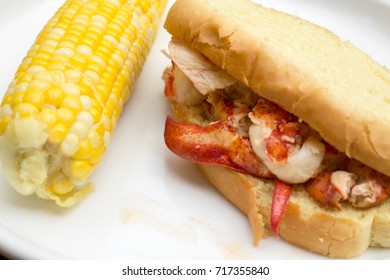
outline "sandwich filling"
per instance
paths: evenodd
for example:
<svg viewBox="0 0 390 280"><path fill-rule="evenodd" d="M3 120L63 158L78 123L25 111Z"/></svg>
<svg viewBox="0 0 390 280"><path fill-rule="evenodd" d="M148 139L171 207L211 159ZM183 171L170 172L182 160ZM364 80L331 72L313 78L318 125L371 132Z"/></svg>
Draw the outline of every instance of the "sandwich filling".
<svg viewBox="0 0 390 280"><path fill-rule="evenodd" d="M272 232L277 236L279 223L287 206L289 197L295 184L303 184L312 198L326 207L335 207L341 211L344 203L348 203L357 208L367 208L379 205L388 198L390 190L390 178L355 160L349 158L343 153L339 152L323 140L321 136L302 120L275 104L258 96L249 88L232 77L225 71L214 64L199 52L188 47L180 42L173 40L168 44L172 65L164 72L165 88L165 96L174 104L178 104L202 117L181 123L167 117L165 132L165 141L168 148L178 156L197 163L218 164L256 177L275 180L275 186L271 217Z"/></svg>

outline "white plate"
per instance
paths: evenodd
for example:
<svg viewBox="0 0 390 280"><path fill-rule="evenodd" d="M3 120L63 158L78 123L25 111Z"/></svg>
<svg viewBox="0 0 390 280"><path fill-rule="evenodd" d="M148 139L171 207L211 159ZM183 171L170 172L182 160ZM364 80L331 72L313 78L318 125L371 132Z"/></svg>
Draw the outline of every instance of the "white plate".
<svg viewBox="0 0 390 280"><path fill-rule="evenodd" d="M253 247L251 232L246 217L219 195L199 173L195 166L176 157L167 150L163 141L163 130L165 117L169 112L163 93L162 71L170 63L160 52L168 43L169 35L161 29L139 80L131 97L124 110L107 153L99 168L95 171L91 179L96 185L96 191L73 209L60 209L52 202L40 200L33 196L25 197L16 193L0 175L0 251L10 257L30 259L58 259L63 258L82 259L322 259L323 257L295 247L272 237L263 241L259 247ZM390 28L390 1L348 0L264 0L259 2L297 15L329 28L339 34L342 38L351 40L382 63L390 67ZM61 4L63 0L20 0L10 1L0 0L0 93L5 91L21 60L46 21ZM390 249L370 249L359 259L382 259L390 256Z"/></svg>

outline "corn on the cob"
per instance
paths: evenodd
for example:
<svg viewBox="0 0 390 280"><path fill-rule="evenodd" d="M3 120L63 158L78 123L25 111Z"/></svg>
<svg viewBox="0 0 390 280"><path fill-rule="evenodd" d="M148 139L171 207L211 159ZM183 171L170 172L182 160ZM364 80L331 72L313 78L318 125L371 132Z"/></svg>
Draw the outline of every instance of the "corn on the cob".
<svg viewBox="0 0 390 280"><path fill-rule="evenodd" d="M19 67L3 99L0 109L0 158L5 177L18 192L25 195L35 194L42 198L54 200L60 206L71 207L86 196L94 187L85 181L100 161L110 141L111 134L116 124L123 105L128 98L134 83L140 72L156 33L159 20L166 5L166 0L67 0L41 32Z"/></svg>

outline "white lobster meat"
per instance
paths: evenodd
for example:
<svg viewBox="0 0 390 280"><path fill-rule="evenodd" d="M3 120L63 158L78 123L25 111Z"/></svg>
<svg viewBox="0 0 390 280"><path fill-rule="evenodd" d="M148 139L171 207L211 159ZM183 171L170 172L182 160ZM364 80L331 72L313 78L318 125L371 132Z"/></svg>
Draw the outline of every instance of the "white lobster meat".
<svg viewBox="0 0 390 280"><path fill-rule="evenodd" d="M234 84L238 81L225 71L213 63L199 52L186 46L182 43L172 40L169 44L169 50L173 63L179 68L182 73L179 73L180 77L175 74L175 79L181 79L185 80L185 77L190 80L197 91L202 95L206 95L218 89L223 89ZM192 89L190 93L193 93Z"/></svg>
<svg viewBox="0 0 390 280"><path fill-rule="evenodd" d="M277 177L281 180L291 184L302 183L316 176L320 168L325 152L325 145L319 140L312 136L307 136L301 146L302 138L302 132L300 128L301 124L293 116L272 103L261 98L253 111L249 116L253 123L249 129L249 135L252 147L257 156L261 159L269 170Z"/></svg>

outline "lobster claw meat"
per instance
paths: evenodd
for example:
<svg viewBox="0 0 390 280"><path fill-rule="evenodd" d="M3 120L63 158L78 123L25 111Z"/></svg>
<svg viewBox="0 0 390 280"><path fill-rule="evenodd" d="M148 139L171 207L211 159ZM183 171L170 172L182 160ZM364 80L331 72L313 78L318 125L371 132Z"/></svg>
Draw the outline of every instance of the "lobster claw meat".
<svg viewBox="0 0 390 280"><path fill-rule="evenodd" d="M274 178L273 174L265 167L260 159L254 154L249 141L241 136L229 127L227 120L219 121L204 127L193 124L187 124L175 121L168 115L165 125L164 137L166 145L173 153L182 158L197 163L215 164L220 165L261 178Z"/></svg>
<svg viewBox="0 0 390 280"><path fill-rule="evenodd" d="M274 236L277 237L279 236L279 231L278 233L280 223L283 216L287 208L288 202L292 192L292 186L276 178L275 182L275 186L273 194L272 204L271 211L271 230Z"/></svg>
<svg viewBox="0 0 390 280"><path fill-rule="evenodd" d="M338 202L342 199L345 199L345 197L343 198L338 190L331 182L332 172L328 171L320 174L313 180L307 183L307 187L306 188L310 195L316 200L320 202L325 206L335 206L338 210L342 210L342 205Z"/></svg>

